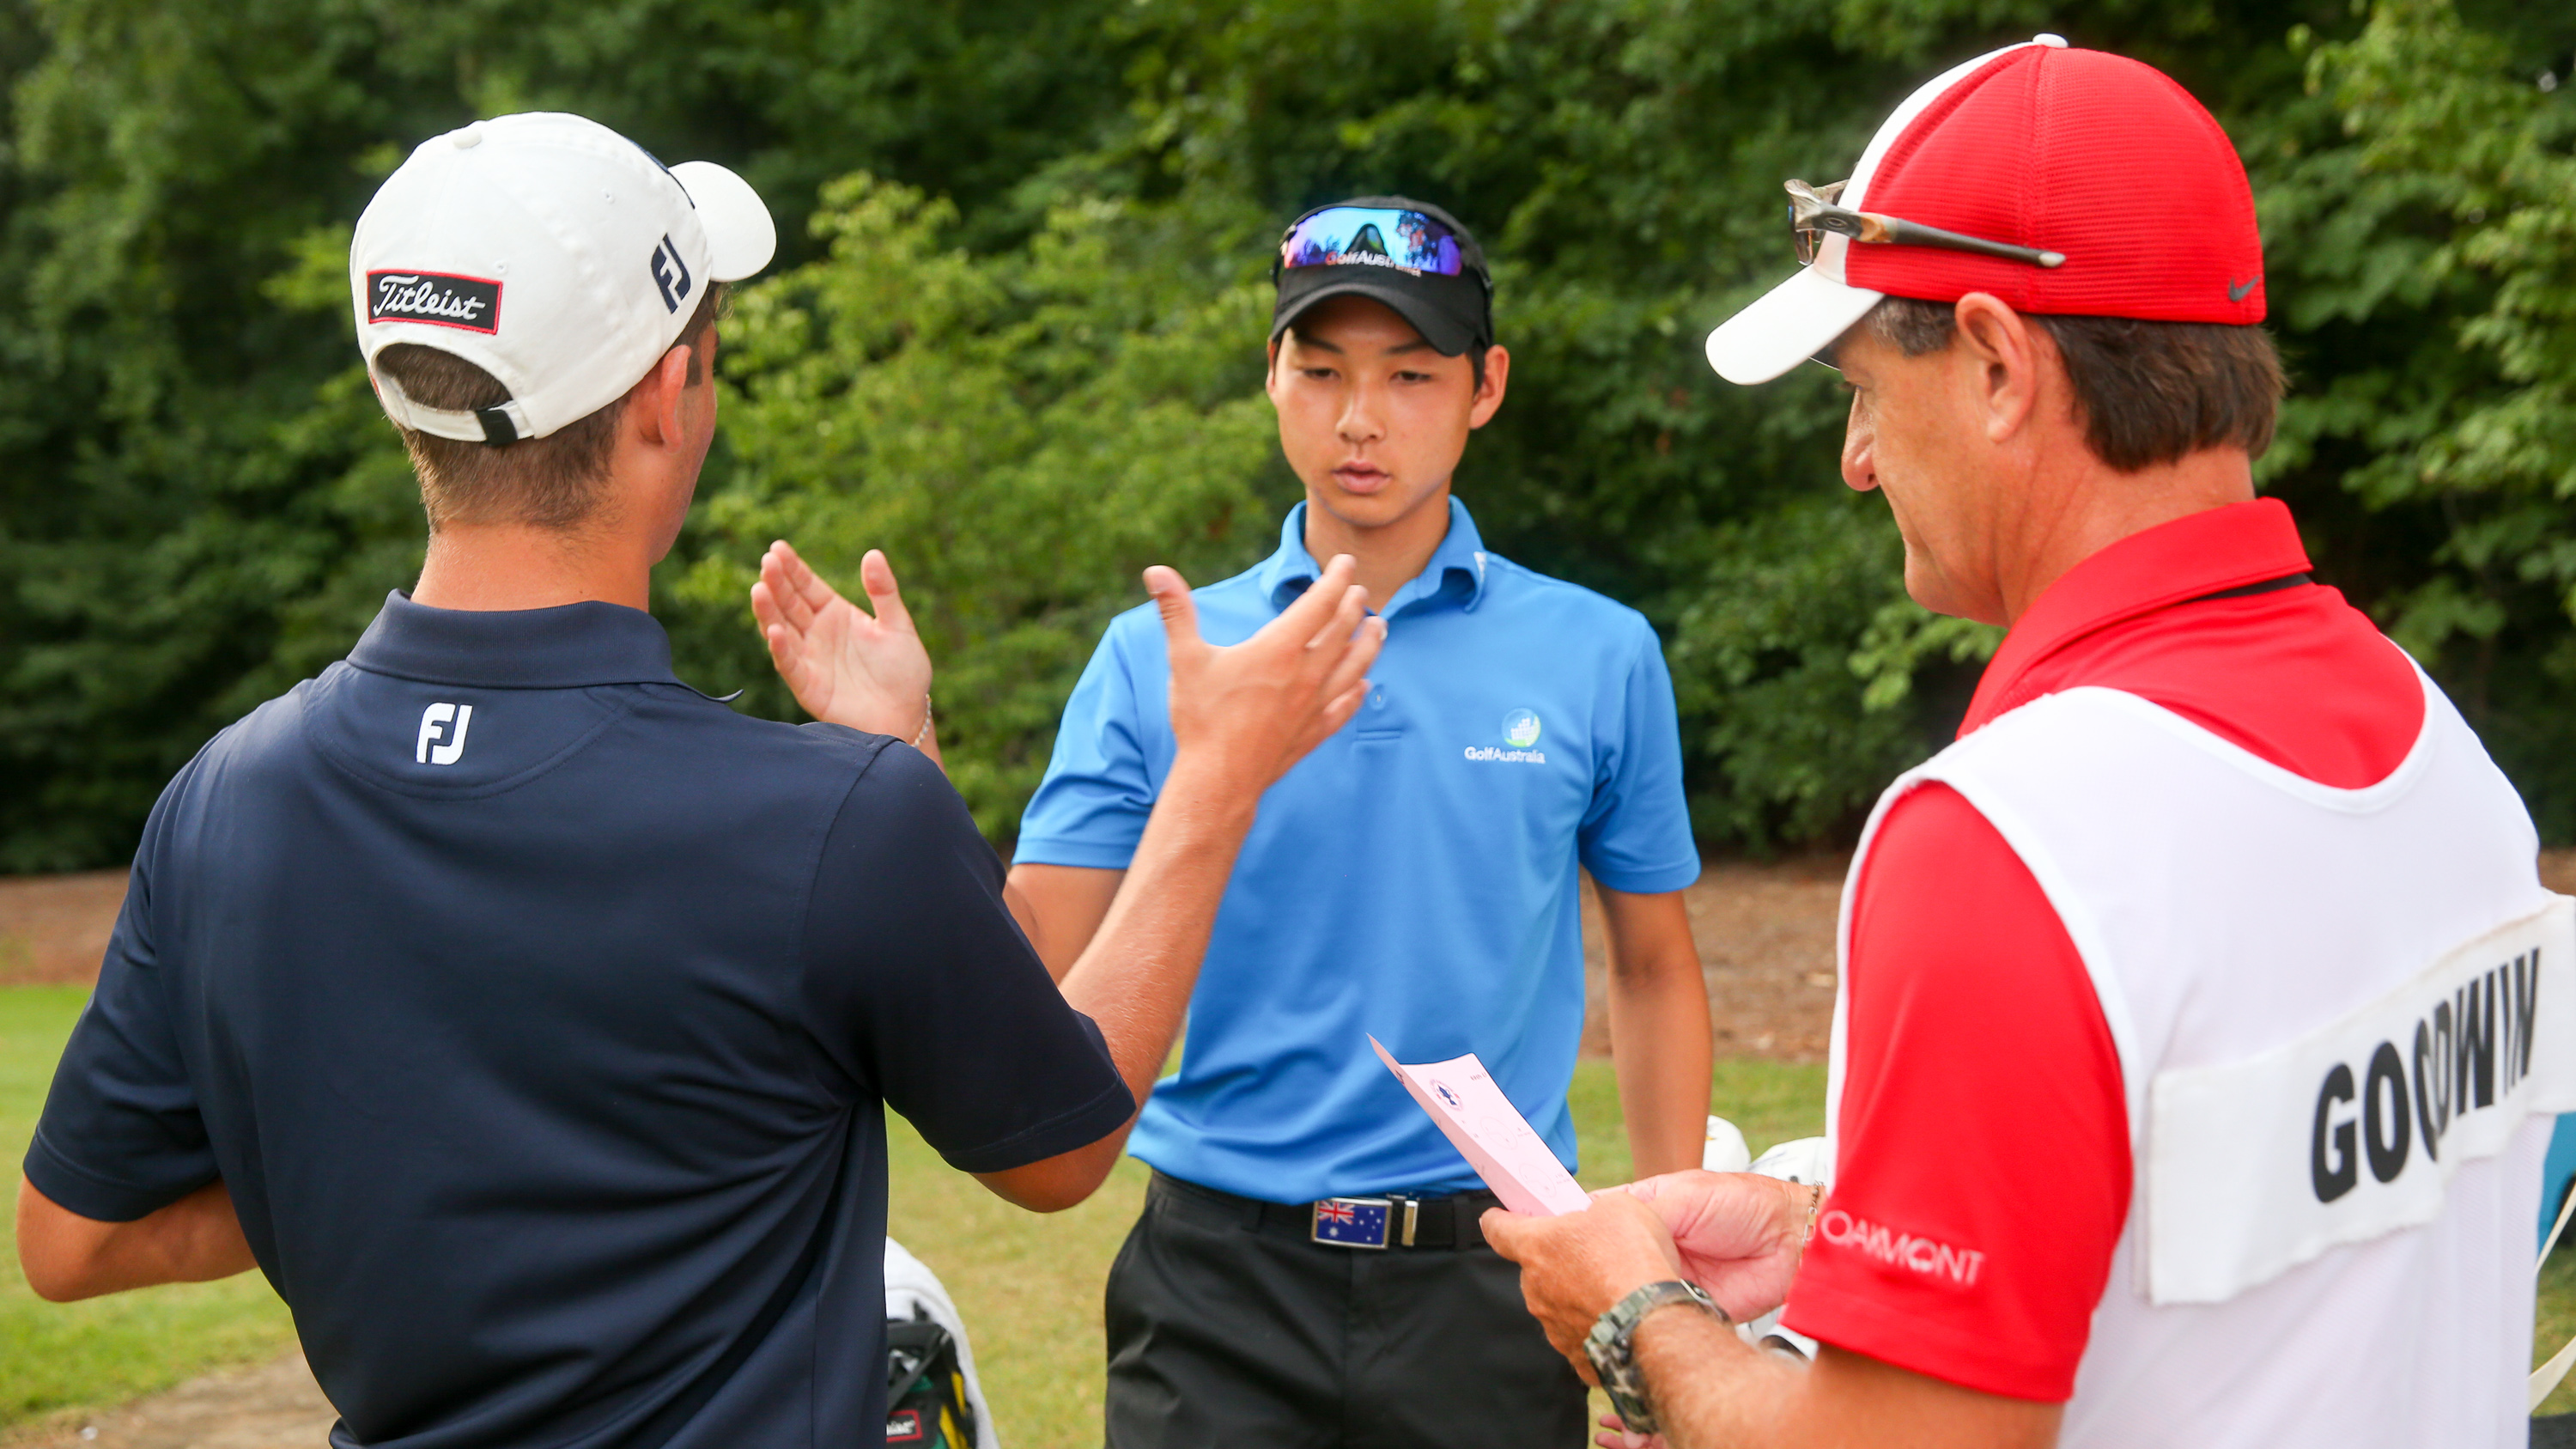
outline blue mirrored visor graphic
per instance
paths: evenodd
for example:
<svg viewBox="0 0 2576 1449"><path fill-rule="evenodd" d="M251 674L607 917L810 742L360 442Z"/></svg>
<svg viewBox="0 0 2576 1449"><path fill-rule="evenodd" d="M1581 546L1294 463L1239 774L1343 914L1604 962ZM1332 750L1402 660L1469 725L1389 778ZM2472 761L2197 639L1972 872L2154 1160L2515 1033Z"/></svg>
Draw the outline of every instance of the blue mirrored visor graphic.
<svg viewBox="0 0 2576 1449"><path fill-rule="evenodd" d="M1421 274L1460 276L1464 269L1460 246L1451 228L1420 211L1351 207L1331 207L1300 220L1291 227L1281 244L1281 265L1288 269L1337 265L1375 265Z"/></svg>

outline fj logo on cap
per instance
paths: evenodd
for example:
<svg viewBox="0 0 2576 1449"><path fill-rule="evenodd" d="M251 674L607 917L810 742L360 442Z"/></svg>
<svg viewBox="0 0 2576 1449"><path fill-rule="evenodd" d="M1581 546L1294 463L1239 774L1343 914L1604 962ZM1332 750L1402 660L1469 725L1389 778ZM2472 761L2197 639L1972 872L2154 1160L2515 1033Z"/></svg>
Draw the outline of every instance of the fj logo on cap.
<svg viewBox="0 0 2576 1449"><path fill-rule="evenodd" d="M688 296L692 285L692 278L670 238L665 235L650 257L649 272L669 312L677 313L682 300Z"/></svg>
<svg viewBox="0 0 2576 1449"><path fill-rule="evenodd" d="M372 271L368 274L368 322L419 322L495 335L502 289L501 281L466 276L420 272Z"/></svg>

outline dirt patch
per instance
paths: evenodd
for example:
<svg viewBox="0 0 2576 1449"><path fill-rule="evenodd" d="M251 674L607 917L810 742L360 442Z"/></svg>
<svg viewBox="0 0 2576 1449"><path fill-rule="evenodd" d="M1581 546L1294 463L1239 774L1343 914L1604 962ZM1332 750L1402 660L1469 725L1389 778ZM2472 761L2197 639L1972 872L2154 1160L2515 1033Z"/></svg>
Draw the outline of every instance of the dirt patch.
<svg viewBox="0 0 2576 1449"><path fill-rule="evenodd" d="M1828 1050L1836 967L1836 925L1847 856L1820 855L1771 864L1725 863L1710 868L1684 895L1708 987L1717 1054L1803 1061L1822 1061ZM93 982L127 883L124 871L0 879L0 984L47 982L86 984ZM1583 891L1588 1016L1582 1045L1586 1055L1607 1055L1609 1045L1605 1005L1606 955L1597 900L1588 880ZM2576 895L2576 849L2542 851L2539 864L2543 883L2553 890Z"/></svg>
<svg viewBox="0 0 2576 1449"><path fill-rule="evenodd" d="M2576 895L2576 849L2542 850L2539 859L2539 869L2543 885L2553 892Z"/></svg>
<svg viewBox="0 0 2576 1449"><path fill-rule="evenodd" d="M1727 863L1710 868L1683 894L1708 989L1717 1055L1820 1062L1827 1055L1835 981L1838 907L1847 857L1819 856L1766 865ZM1610 1047L1605 1006L1607 962L1597 898L1586 881L1584 926L1587 981L1587 1018L1582 1050L1588 1055L1605 1055Z"/></svg>
<svg viewBox="0 0 2576 1449"><path fill-rule="evenodd" d="M1840 895L1848 857L1819 856L1771 865L1725 863L1711 868L1684 894L1709 993L1717 1055L1820 1062L1827 1055L1837 966L1836 936ZM1587 977L1587 1020L1582 1050L1589 1056L1610 1051L1604 1001L1606 959L1597 901L1587 880L1584 925ZM2553 891L2576 895L2576 848L2541 851L2539 866L2542 882Z"/></svg>
<svg viewBox="0 0 2576 1449"><path fill-rule="evenodd" d="M215 1372L117 1408L56 1417L0 1434L0 1449L321 1449L338 1416L316 1384L301 1353L292 1353L264 1365Z"/></svg>
<svg viewBox="0 0 2576 1449"><path fill-rule="evenodd" d="M127 885L127 871L116 870L65 875L0 878L0 984L88 984L94 981Z"/></svg>
<svg viewBox="0 0 2576 1449"><path fill-rule="evenodd" d="M1832 998L1836 909L1846 860L1835 855L1767 865L1732 863L1712 867L1685 894L1709 987L1718 1053L1820 1061L1826 1052ZM127 885L125 871L0 879L0 984L93 983ZM1604 1055L1609 1047L1603 1004L1606 960L1596 899L1587 881L1584 912L1588 1008L1584 1052Z"/></svg>

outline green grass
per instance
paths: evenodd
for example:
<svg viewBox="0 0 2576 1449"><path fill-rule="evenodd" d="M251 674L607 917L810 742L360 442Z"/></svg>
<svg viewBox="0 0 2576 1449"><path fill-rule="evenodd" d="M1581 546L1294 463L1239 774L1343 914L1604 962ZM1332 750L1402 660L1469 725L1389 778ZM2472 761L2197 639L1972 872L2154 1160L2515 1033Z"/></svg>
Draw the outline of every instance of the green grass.
<svg viewBox="0 0 2576 1449"><path fill-rule="evenodd" d="M2576 1337L2576 1225L2571 1225L2551 1254L2540 1276L2533 1359L2534 1368ZM2576 1373L2571 1374L2534 1413L2541 1415L2576 1413Z"/></svg>
<svg viewBox="0 0 2576 1449"><path fill-rule="evenodd" d="M13 1248L0 1252L0 1427L64 1409L113 1403L156 1391L213 1367L264 1360L291 1347L294 1332L285 1307L256 1272L218 1283L169 1287L68 1305L45 1304L28 1291ZM15 1180L58 1056L88 993L77 987L0 987L0 1147L8 1169L0 1174L0 1242L14 1243Z"/></svg>

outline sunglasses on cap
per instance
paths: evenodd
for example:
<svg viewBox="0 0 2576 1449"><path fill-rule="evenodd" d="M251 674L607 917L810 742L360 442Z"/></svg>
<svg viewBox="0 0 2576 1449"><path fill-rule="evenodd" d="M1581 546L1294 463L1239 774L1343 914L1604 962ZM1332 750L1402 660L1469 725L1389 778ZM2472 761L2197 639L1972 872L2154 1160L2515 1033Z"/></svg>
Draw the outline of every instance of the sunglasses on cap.
<svg viewBox="0 0 2576 1449"><path fill-rule="evenodd" d="M1809 265L1815 261L1826 233L1840 234L1857 243L1911 245L1959 250L2053 269L2066 261L2063 254L1965 235L1884 215L1847 209L1836 204L1847 182L1839 181L1819 188L1794 179L1783 184L1790 197L1791 226L1800 264Z"/></svg>
<svg viewBox="0 0 2576 1449"><path fill-rule="evenodd" d="M1284 234L1273 270L1274 284L1283 269L1344 265L1375 265L1414 273L1456 277L1468 272L1459 241L1449 226L1420 211L1388 208L1334 206L1300 218Z"/></svg>

